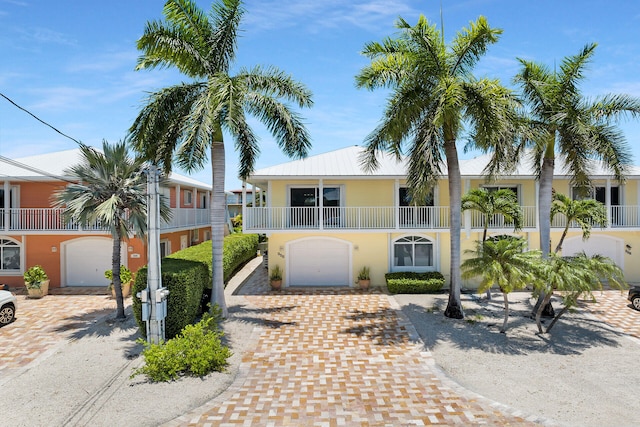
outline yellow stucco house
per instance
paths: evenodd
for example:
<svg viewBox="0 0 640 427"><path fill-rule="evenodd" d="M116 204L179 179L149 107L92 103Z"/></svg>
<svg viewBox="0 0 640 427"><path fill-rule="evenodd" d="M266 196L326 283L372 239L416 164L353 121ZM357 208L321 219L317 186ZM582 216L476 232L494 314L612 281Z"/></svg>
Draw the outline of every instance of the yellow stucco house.
<svg viewBox="0 0 640 427"><path fill-rule="evenodd" d="M353 286L361 266L370 266L372 285L384 285L384 274L391 271L441 271L448 280L450 247L448 189L446 176L440 179L431 197L421 203L411 203L407 196L404 162L387 155L380 155L380 166L374 173L367 173L360 166L362 147L354 146L258 170L247 181L252 191L265 191L262 206L243 206L243 226L246 233L265 233L269 236L268 251L269 268L279 265L284 273L284 286ZM598 164L594 164L592 196L606 205L609 221L608 228L593 228L590 239L584 242L580 228L572 227L563 245L563 256L583 251L590 255L597 253L610 257L624 270L627 281L640 282L640 185L640 168L632 167L624 184L617 181ZM499 217L492 222L489 230L491 235L516 234L526 239L530 248L539 248L539 234L537 200L538 185L531 165L524 161L513 174L489 183L481 173L491 156L486 155L460 161L464 194L471 189L480 187L513 189L523 210L523 229L517 233ZM481 238L481 217L473 211L466 211L462 218L462 250L473 248L475 241ZM571 196L573 192L561 159L556 159L554 190ZM565 221L558 216L554 219L551 230L552 246L559 240ZM465 282L463 287L474 288L473 282Z"/></svg>

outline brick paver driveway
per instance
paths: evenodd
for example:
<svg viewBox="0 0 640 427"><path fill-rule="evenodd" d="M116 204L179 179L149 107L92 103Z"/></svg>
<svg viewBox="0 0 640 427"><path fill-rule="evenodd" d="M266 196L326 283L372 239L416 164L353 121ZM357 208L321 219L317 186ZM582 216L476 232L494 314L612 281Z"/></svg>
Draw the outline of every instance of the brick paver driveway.
<svg viewBox="0 0 640 427"><path fill-rule="evenodd" d="M105 295L48 295L40 299L29 299L22 295L18 295L16 319L13 323L0 328L0 382L13 373L49 353L66 340L80 338L94 320L111 313L115 310L115 301ZM76 292L83 292L77 288Z"/></svg>
<svg viewBox="0 0 640 427"><path fill-rule="evenodd" d="M416 339L415 330L399 312L393 298L382 293L335 289L326 291L285 291L245 297L251 306L249 315L262 318L266 326L260 335L257 347L244 357L240 376L229 390L197 411L173 421L170 425L232 426L361 426L444 425L534 425L521 418L504 412L487 400L465 391L438 373L432 357Z"/></svg>

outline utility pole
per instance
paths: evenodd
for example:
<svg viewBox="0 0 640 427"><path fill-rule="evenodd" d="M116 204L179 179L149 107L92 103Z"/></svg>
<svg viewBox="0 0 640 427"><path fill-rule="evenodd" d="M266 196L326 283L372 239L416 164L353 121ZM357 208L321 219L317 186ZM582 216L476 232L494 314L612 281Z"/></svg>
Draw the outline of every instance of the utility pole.
<svg viewBox="0 0 640 427"><path fill-rule="evenodd" d="M165 325L164 320L167 314L167 298L169 291L162 287L161 278L160 249L160 206L159 183L159 169L154 165L150 165L147 169L147 240L148 256L147 279L147 288L138 294L142 304L142 318L146 322L147 342L154 344L165 342Z"/></svg>

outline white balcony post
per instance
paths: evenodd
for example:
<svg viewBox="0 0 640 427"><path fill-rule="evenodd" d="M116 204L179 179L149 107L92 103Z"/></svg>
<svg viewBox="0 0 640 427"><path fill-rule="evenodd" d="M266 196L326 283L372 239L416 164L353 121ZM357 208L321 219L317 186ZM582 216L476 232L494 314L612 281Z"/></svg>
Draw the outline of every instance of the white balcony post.
<svg viewBox="0 0 640 427"><path fill-rule="evenodd" d="M241 203L242 221L243 233L246 232L247 211L246 200L246 182L247 181L243 180L241 190L242 188L241 199ZM255 208L255 201L254 199L253 207ZM251 211L255 212L255 209Z"/></svg>
<svg viewBox="0 0 640 427"><path fill-rule="evenodd" d="M612 225L611 220L611 182L609 178L607 178L606 183L605 200L606 212L607 228L611 228Z"/></svg>
<svg viewBox="0 0 640 427"><path fill-rule="evenodd" d="M10 184L8 180L5 180L4 183L4 214L3 212L4 218L4 231L8 232L10 224L10 214L11 210L10 197Z"/></svg>
<svg viewBox="0 0 640 427"><path fill-rule="evenodd" d="M318 190L319 195L318 193L319 203L318 201L319 209L319 213L318 217L319 223L319 229L322 230L324 229L324 212L323 195L324 191L323 183L323 179L319 179Z"/></svg>

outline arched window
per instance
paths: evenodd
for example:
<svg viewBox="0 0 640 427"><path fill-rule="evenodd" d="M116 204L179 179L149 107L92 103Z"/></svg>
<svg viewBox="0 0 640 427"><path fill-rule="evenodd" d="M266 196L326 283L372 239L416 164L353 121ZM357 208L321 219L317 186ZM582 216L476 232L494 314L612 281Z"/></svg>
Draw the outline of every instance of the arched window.
<svg viewBox="0 0 640 427"><path fill-rule="evenodd" d="M0 272L19 272L21 268L21 247L19 243L11 239L0 237Z"/></svg>
<svg viewBox="0 0 640 427"><path fill-rule="evenodd" d="M433 243L427 238L419 236L402 237L394 241L393 246L393 264L394 270L427 270L433 268L434 264L433 247Z"/></svg>

